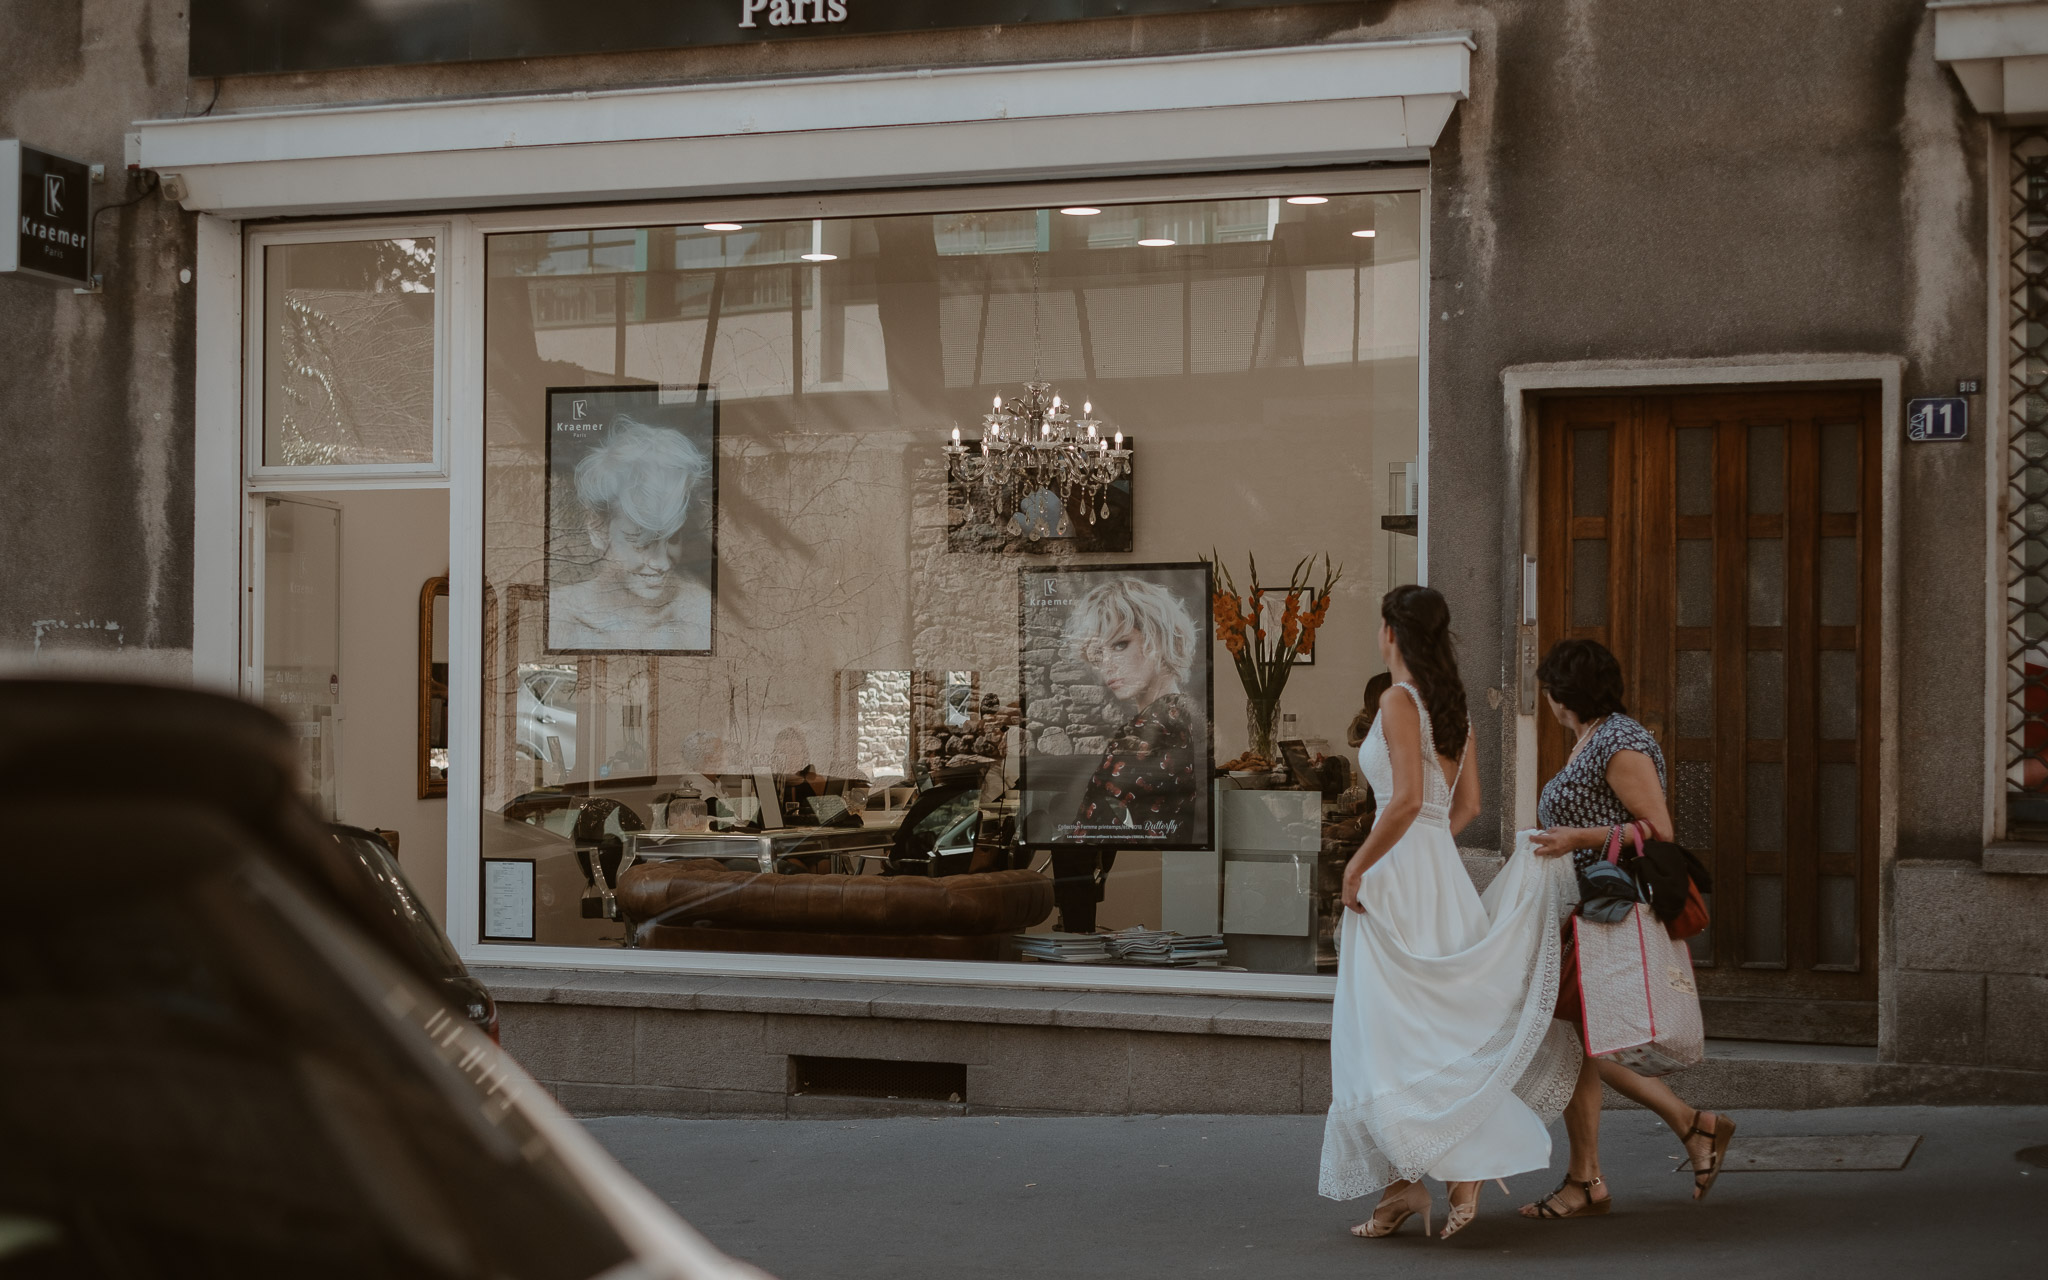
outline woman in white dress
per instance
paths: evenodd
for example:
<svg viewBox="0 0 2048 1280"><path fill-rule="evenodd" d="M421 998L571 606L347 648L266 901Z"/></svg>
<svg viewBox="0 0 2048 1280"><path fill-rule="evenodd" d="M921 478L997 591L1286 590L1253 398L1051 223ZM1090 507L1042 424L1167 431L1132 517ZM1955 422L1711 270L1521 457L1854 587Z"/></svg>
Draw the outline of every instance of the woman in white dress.
<svg viewBox="0 0 2048 1280"><path fill-rule="evenodd" d="M1371 1218L1351 1229L1359 1237L1386 1237L1418 1211L1429 1229L1430 1196L1419 1180L1426 1175L1449 1183L1446 1239L1473 1220L1481 1182L1548 1166L1551 1148L1547 1127L1571 1096L1579 1068L1576 1046L1550 1017L1561 959L1558 923L1575 902L1575 883L1564 859L1530 857L1525 836L1483 897L1475 891L1452 838L1480 809L1479 784L1444 599L1433 589L1404 585L1383 598L1380 647L1394 682L1360 751L1360 765L1381 803L1374 828L1345 869L1339 970L1332 1030L1332 1100L1322 1152L1320 1194L1338 1200L1385 1191Z"/></svg>

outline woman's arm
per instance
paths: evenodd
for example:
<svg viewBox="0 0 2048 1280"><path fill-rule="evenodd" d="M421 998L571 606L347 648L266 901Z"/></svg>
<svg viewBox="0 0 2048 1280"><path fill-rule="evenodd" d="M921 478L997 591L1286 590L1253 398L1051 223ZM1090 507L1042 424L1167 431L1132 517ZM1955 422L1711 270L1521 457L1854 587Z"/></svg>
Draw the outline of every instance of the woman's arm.
<svg viewBox="0 0 2048 1280"><path fill-rule="evenodd" d="M1413 701L1405 691L1390 688L1381 700L1381 713L1393 774L1391 794L1382 800L1377 821L1363 844L1348 862L1344 871L1342 894L1345 906L1355 911L1363 911L1358 894L1363 875L1405 834L1419 813L1422 802L1421 756L1422 752L1420 719Z"/></svg>
<svg viewBox="0 0 2048 1280"><path fill-rule="evenodd" d="M1616 751L1609 761L1606 773L1608 784L1632 816L1650 823L1655 839L1673 840L1673 829L1664 794L1654 763L1646 753L1633 750ZM1557 856L1582 848L1604 848L1610 838L1612 828L1560 828L1549 828L1532 836L1532 850L1540 856Z"/></svg>
<svg viewBox="0 0 2048 1280"><path fill-rule="evenodd" d="M1468 730L1466 745L1461 764L1455 767L1459 770L1448 817L1449 829L1455 838L1477 815L1481 806L1481 798L1473 734Z"/></svg>
<svg viewBox="0 0 2048 1280"><path fill-rule="evenodd" d="M1615 752L1608 763L1606 780L1632 816L1650 823L1655 839L1667 841L1674 840L1674 831L1664 791L1654 763L1646 753L1634 749Z"/></svg>

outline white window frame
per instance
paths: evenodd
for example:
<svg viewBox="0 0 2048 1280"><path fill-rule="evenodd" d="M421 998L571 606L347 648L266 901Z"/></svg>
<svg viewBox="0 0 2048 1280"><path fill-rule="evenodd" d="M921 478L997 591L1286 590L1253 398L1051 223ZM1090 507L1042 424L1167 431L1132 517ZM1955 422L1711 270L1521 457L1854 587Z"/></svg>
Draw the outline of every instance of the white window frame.
<svg viewBox="0 0 2048 1280"><path fill-rule="evenodd" d="M450 481L450 678L446 928L465 964L898 981L993 987L1081 988L1329 998L1336 988L1334 975L1170 971L992 962L677 951L487 942L480 938L482 750L484 500L483 345L486 240L489 235L690 224L727 219L744 222L910 215L1092 204L1226 200L1308 194L1413 191L1419 195L1417 454L1420 470L1417 573L1428 581L1430 249L1431 173L1425 165L1264 173L1225 173L942 188L904 187L875 192L726 198L475 213L453 221L451 247L460 255L446 310L451 315L448 366L463 372L455 381Z"/></svg>
<svg viewBox="0 0 2048 1280"><path fill-rule="evenodd" d="M243 360L243 470L249 492L370 488L446 487L448 479L450 367L447 358L450 329L449 277L445 265L454 227L452 220L420 222L381 220L322 224L312 227L251 229L245 234ZM436 246L433 331L432 456L428 462L300 466L264 464L266 380L265 339L265 274L268 248L275 246L432 238Z"/></svg>

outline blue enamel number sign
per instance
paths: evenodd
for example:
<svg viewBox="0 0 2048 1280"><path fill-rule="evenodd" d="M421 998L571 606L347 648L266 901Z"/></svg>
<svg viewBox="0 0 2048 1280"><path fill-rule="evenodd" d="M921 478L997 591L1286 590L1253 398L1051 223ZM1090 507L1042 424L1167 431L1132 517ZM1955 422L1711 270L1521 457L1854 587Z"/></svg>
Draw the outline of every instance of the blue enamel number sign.
<svg viewBox="0 0 2048 1280"><path fill-rule="evenodd" d="M1965 397L1934 397L1910 400L1907 407L1907 438L1912 441L1959 441L1967 438L1968 406Z"/></svg>

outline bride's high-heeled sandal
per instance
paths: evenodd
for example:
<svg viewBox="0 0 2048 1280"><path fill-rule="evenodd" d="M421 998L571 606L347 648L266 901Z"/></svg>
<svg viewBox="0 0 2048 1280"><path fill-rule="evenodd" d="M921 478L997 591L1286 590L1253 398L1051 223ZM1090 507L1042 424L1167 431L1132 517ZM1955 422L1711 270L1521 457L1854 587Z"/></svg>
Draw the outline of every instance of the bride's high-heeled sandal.
<svg viewBox="0 0 2048 1280"><path fill-rule="evenodd" d="M1604 1215L1610 1212L1612 1204L1611 1196L1593 1197L1594 1186L1604 1186L1604 1179L1598 1177L1588 1180L1573 1179L1568 1175L1553 1192L1542 1201L1523 1207L1522 1216L1540 1220L1559 1220ZM1567 1210L1559 1197L1566 1188L1574 1185L1580 1187L1585 1197L1585 1204Z"/></svg>
<svg viewBox="0 0 2048 1280"><path fill-rule="evenodd" d="M1692 1173L1695 1181L1694 1201L1698 1202L1704 1199L1722 1170L1725 1156L1736 1127L1735 1122L1724 1114L1696 1110L1688 1132L1680 1138L1682 1145L1694 1137L1707 1138L1711 1144L1706 1168L1699 1168L1693 1161L1690 1149L1686 1147L1686 1163L1676 1166L1676 1171ZM1699 1126L1700 1118L1712 1115L1716 1122L1713 1131L1702 1130Z"/></svg>
<svg viewBox="0 0 2048 1280"><path fill-rule="evenodd" d="M1383 1238L1392 1235L1411 1217L1420 1212L1424 1218L1425 1235L1431 1231L1432 1202L1427 1190L1418 1182L1411 1182L1397 1195L1383 1199L1376 1205L1371 1218L1350 1228L1351 1234L1363 1238ZM1380 1212L1387 1209L1399 1210L1390 1221L1381 1219Z"/></svg>
<svg viewBox="0 0 2048 1280"><path fill-rule="evenodd" d="M1483 1188L1483 1182L1475 1183L1475 1189L1471 1200L1463 1204L1448 1199L1447 1220L1446 1230L1438 1238L1448 1239L1473 1221L1477 1216L1479 1195ZM1501 1179L1493 1179L1505 1194L1510 1194L1506 1185Z"/></svg>

